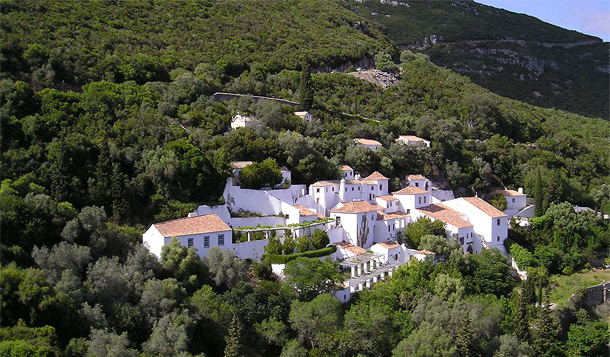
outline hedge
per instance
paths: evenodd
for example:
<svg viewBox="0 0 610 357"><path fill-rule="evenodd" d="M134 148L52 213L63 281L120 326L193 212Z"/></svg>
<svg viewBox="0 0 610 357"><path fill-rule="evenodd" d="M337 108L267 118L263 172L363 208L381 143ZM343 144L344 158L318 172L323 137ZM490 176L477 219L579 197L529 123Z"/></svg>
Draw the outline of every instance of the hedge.
<svg viewBox="0 0 610 357"><path fill-rule="evenodd" d="M314 258L326 256L336 252L337 248L335 245L333 245L321 249L287 255L269 254L265 254L262 256L263 260L267 260L274 264L285 264L290 261L301 257Z"/></svg>

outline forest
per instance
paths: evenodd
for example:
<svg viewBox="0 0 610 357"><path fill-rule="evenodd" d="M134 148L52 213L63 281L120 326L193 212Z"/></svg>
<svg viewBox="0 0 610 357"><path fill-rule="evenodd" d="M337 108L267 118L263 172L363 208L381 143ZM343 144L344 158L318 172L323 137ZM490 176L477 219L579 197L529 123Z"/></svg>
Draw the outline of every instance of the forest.
<svg viewBox="0 0 610 357"><path fill-rule="evenodd" d="M257 15L258 1L247 1L236 7L230 2L194 1L177 8L157 1L139 1L141 8L126 6L121 1L77 2L2 2L2 47L0 83L1 177L0 356L603 356L608 339L608 307L588 308L581 290L564 308L549 303L554 278L601 267L609 262L610 230L608 222L591 212L575 213L574 204L610 213L610 126L607 121L558 110L539 108L499 96L472 83L468 78L434 65L425 54L405 51L394 57L395 44L362 18L318 1L305 1L306 30L290 27L279 36L274 25L263 22L253 50L239 60L215 56L220 53L234 55L207 25L212 9L235 22L234 12ZM265 166L270 160L291 170L293 183L310 184L318 180L338 178L340 165L347 164L363 175L378 171L390 178L391 190L398 189L405 175L419 173L458 195L484 195L499 187L524 188L538 209L529 229L511 228L507 248L531 278L524 282L513 277L506 258L493 249L473 256L438 235L436 227L421 223L405 230L405 241L415 248L437 251L437 261L414 262L399 268L391 279L361 293L345 306L328 293L342 279L333 263L305 257L288 262L289 279L281 281L270 272L270 261L241 261L227 251L215 250L202 259L195 251L171 242L158 261L142 244L142 233L153 223L185 216L201 204L223 204L222 193L234 160L250 160ZM399 82L385 89L341 72L316 72L321 63L351 66L361 58L375 59L378 68L395 72ZM212 97L218 91L276 97L298 102L316 118L307 124L293 114L294 108L246 97L221 103ZM339 41L326 48L316 41L296 54L289 43L273 46L282 36L290 40L325 32ZM254 115L264 126L228 132L230 120L237 112ZM394 142L398 135L414 134L432 141L431 149L415 150ZM163 15L177 19L158 37L141 35ZM352 144L355 137L379 140L384 148L374 152ZM187 41L177 30L188 25L194 37ZM303 4L289 1L269 13L280 18L280 8ZM44 24L37 32L25 32L32 22ZM206 35L214 46L194 44ZM68 21L86 13L89 21ZM196 15L202 21L178 22ZM107 32L108 43L94 37Z"/></svg>

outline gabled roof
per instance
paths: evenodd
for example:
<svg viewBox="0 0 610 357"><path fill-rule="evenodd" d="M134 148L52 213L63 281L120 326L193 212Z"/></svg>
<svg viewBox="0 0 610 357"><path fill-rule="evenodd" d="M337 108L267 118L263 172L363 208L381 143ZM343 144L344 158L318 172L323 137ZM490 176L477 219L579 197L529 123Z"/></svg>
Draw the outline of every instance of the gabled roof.
<svg viewBox="0 0 610 357"><path fill-rule="evenodd" d="M244 122L258 122L258 120L257 119L253 117L244 116L237 114L232 120L232 122L236 122L236 121L240 120Z"/></svg>
<svg viewBox="0 0 610 357"><path fill-rule="evenodd" d="M199 216L183 218L154 224L153 225L162 235L164 237L177 237L181 236L216 232L229 231L232 229L215 214L208 214Z"/></svg>
<svg viewBox="0 0 610 357"><path fill-rule="evenodd" d="M292 206L296 208L299 210L300 214L300 216L310 216L317 215L316 213L310 210L303 206L299 205L294 205Z"/></svg>
<svg viewBox="0 0 610 357"><path fill-rule="evenodd" d="M391 195L385 195L383 196L379 196L375 197L384 201L395 201L399 199Z"/></svg>
<svg viewBox="0 0 610 357"><path fill-rule="evenodd" d="M409 175L406 177L410 180L425 180L426 178L426 177L420 174L417 174L413 175Z"/></svg>
<svg viewBox="0 0 610 357"><path fill-rule="evenodd" d="M366 254L367 252L365 249L346 242L339 242L334 244L336 245L336 246L343 249L347 250L347 251L356 255Z"/></svg>
<svg viewBox="0 0 610 357"><path fill-rule="evenodd" d="M525 194L514 190L510 190L506 189L508 190L496 190L492 192L491 191L491 195L496 194L500 194L504 196L525 196Z"/></svg>
<svg viewBox="0 0 610 357"><path fill-rule="evenodd" d="M337 186L340 185L340 180L325 180L323 181L318 181L312 184L312 186L317 187L333 186Z"/></svg>
<svg viewBox="0 0 610 357"><path fill-rule="evenodd" d="M412 135L399 135L399 139L403 139L409 141L425 141L425 139Z"/></svg>
<svg viewBox="0 0 610 357"><path fill-rule="evenodd" d="M440 220L457 228L464 228L473 226L471 223L461 218L461 217L466 215L465 214L451 208L442 204L430 204L430 205L416 209L419 211L435 219Z"/></svg>
<svg viewBox="0 0 610 357"><path fill-rule="evenodd" d="M353 140L358 144L362 145L371 146L381 146L383 145L379 142L375 140L370 139L358 138L354 138Z"/></svg>
<svg viewBox="0 0 610 357"><path fill-rule="evenodd" d="M463 201L464 200L481 211L485 214L493 218L507 217L507 215L494 207L492 205L477 197L462 197Z"/></svg>
<svg viewBox="0 0 610 357"><path fill-rule="evenodd" d="M427 193L429 192L418 187L414 186L409 186L395 192L392 192L393 195L409 195Z"/></svg>
<svg viewBox="0 0 610 357"><path fill-rule="evenodd" d="M382 211L378 211L377 214L377 219L385 221L389 220L398 219L409 217L410 216L406 213L401 211L397 211L389 213L386 213Z"/></svg>
<svg viewBox="0 0 610 357"><path fill-rule="evenodd" d="M388 178L382 175L382 174L377 171L376 171L370 175L369 176L364 179L366 180L389 180Z"/></svg>
<svg viewBox="0 0 610 357"><path fill-rule="evenodd" d="M296 114L294 115L301 117L302 117L308 114L310 112L306 111L298 111L293 113Z"/></svg>
<svg viewBox="0 0 610 357"><path fill-rule="evenodd" d="M286 172L292 172L284 166L282 166L281 168L280 166L280 171L285 173Z"/></svg>
<svg viewBox="0 0 610 357"><path fill-rule="evenodd" d="M242 169L249 165L253 163L252 161L235 161L231 163L234 169Z"/></svg>
<svg viewBox="0 0 610 357"><path fill-rule="evenodd" d="M397 243L398 242L391 240L387 240L389 241L378 243L376 243L380 246L386 249L392 249L401 247L401 245Z"/></svg>
<svg viewBox="0 0 610 357"><path fill-rule="evenodd" d="M435 255L437 254L428 250L418 250L420 251L416 251L415 254L434 255Z"/></svg>
<svg viewBox="0 0 610 357"><path fill-rule="evenodd" d="M380 206L375 204L375 205L371 204L366 201L353 201L349 202L344 202L342 207L331 210L330 212L337 213L359 213L375 211L379 210L383 210L384 208Z"/></svg>
<svg viewBox="0 0 610 357"><path fill-rule="evenodd" d="M349 167L351 166L346 165L342 165L341 168L342 171L353 171L353 168Z"/></svg>

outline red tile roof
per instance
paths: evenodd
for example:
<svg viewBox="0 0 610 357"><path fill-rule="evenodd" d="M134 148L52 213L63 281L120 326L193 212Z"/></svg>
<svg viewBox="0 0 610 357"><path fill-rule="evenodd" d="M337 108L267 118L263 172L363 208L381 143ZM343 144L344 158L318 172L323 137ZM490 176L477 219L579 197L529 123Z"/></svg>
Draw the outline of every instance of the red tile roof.
<svg viewBox="0 0 610 357"><path fill-rule="evenodd" d="M416 136L410 135L400 135L399 138L409 141L424 141L424 139Z"/></svg>
<svg viewBox="0 0 610 357"><path fill-rule="evenodd" d="M399 199L391 195L385 195L383 196L377 196L376 198L386 201L395 201Z"/></svg>
<svg viewBox="0 0 610 357"><path fill-rule="evenodd" d="M500 194L504 196L525 196L525 194L523 193L519 193L518 191L512 190L496 190L490 193L493 195L494 194Z"/></svg>
<svg viewBox="0 0 610 357"><path fill-rule="evenodd" d="M360 255L368 252L364 249L360 247L354 246L353 244L345 242L339 242L334 244L340 248L344 249L356 255Z"/></svg>
<svg viewBox="0 0 610 357"><path fill-rule="evenodd" d="M392 192L393 195L400 194L398 195L405 194L417 194L428 193L428 191L426 191L418 187L414 186L409 186L395 192Z"/></svg>
<svg viewBox="0 0 610 357"><path fill-rule="evenodd" d="M377 171L376 171L370 175L369 176L364 179L366 180L388 180L388 178L384 176L380 173Z"/></svg>
<svg viewBox="0 0 610 357"><path fill-rule="evenodd" d="M208 214L199 216L183 218L154 224L158 231L165 237L175 237L187 235L228 231L232 229L215 214Z"/></svg>
<svg viewBox="0 0 610 357"><path fill-rule="evenodd" d="M297 208L299 211L300 212L300 216L310 216L317 215L316 213L310 210L303 206L299 205L293 205L293 207Z"/></svg>
<svg viewBox="0 0 610 357"><path fill-rule="evenodd" d="M332 210L329 212L344 213L360 213L381 210L385 209L380 206L375 204L375 205L371 204L366 201L353 201L351 202L342 202L343 206Z"/></svg>
<svg viewBox="0 0 610 357"><path fill-rule="evenodd" d="M400 211L396 211L391 213L386 213L382 211L378 211L378 220L382 220L387 221L385 220L399 219L409 217L409 215L404 212Z"/></svg>
<svg viewBox="0 0 610 357"><path fill-rule="evenodd" d="M420 251L416 251L415 254L434 255L437 254L428 250L418 250Z"/></svg>
<svg viewBox="0 0 610 357"><path fill-rule="evenodd" d="M490 204L481 199L477 197L462 197L465 201L469 203L487 215L493 218L506 217L507 215L497 209Z"/></svg>
<svg viewBox="0 0 610 357"><path fill-rule="evenodd" d="M464 228L473 226L471 223L461 218L464 214L442 204L431 204L427 206L419 208L417 210L435 219L440 220L457 228Z"/></svg>
<svg viewBox="0 0 610 357"><path fill-rule="evenodd" d="M312 184L312 186L317 187L333 186L337 185L336 186L340 185L340 180L325 180L321 181L318 181Z"/></svg>
<svg viewBox="0 0 610 357"><path fill-rule="evenodd" d="M357 144L369 146L381 146L383 145L379 142L375 140L369 139L360 138L357 138L353 139Z"/></svg>
<svg viewBox="0 0 610 357"><path fill-rule="evenodd" d="M410 180L420 180L424 179L425 181L426 177L420 174L416 174L414 175L409 175L406 177Z"/></svg>
<svg viewBox="0 0 610 357"><path fill-rule="evenodd" d="M341 168L342 171L353 171L353 170L350 166L346 165L343 165Z"/></svg>
<svg viewBox="0 0 610 357"><path fill-rule="evenodd" d="M391 240L389 240L385 242L377 243L382 247L388 249L392 249L401 247L401 245L397 243L398 242Z"/></svg>
<svg viewBox="0 0 610 357"><path fill-rule="evenodd" d="M252 164L252 161L234 161L236 162L232 162L232 164L233 168L238 169L242 169L251 164Z"/></svg>

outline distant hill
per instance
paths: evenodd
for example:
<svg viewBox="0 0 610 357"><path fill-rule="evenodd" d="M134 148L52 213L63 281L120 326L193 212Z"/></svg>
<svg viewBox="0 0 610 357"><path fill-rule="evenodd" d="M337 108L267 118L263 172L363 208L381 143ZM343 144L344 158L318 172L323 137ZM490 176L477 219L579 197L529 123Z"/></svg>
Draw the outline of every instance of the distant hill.
<svg viewBox="0 0 610 357"><path fill-rule="evenodd" d="M598 38L563 29L527 15L514 13L469 1L388 1L369 0L362 2L350 1L350 6L359 14L383 26L386 34L402 48L415 48L429 54L434 63L470 77L473 81L501 95L543 107L552 107L590 116L609 118L609 80L610 76L609 45Z"/></svg>

